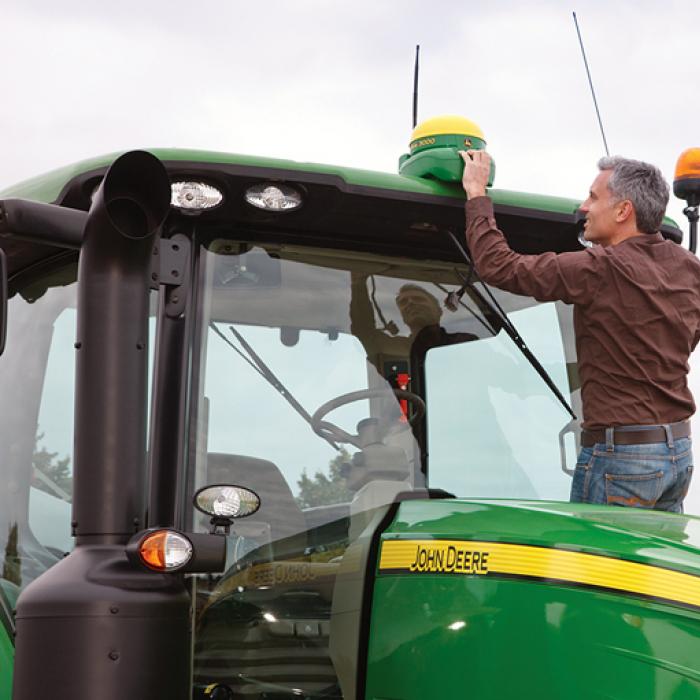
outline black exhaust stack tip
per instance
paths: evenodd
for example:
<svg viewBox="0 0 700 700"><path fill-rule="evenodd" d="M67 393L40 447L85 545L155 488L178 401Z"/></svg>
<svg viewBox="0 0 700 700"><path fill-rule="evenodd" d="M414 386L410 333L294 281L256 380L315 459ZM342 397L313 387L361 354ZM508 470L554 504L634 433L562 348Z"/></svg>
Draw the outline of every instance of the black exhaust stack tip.
<svg viewBox="0 0 700 700"><path fill-rule="evenodd" d="M97 215L101 218L105 213L112 228L126 238L135 239L147 238L155 233L164 221L170 209L171 189L169 178L163 164L153 155L144 151L131 151L119 157L110 167L94 195L88 219L88 227L91 216Z"/></svg>

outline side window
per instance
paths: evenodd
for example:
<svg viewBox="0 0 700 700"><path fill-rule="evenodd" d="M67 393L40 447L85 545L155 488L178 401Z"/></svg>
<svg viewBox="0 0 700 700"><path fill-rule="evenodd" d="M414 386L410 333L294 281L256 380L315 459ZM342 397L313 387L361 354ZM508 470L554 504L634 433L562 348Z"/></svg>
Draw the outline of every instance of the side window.
<svg viewBox="0 0 700 700"><path fill-rule="evenodd" d="M77 294L77 263L71 263L55 269L19 289L9 303L7 345L0 361L0 470L0 552L4 552L0 590L16 590L26 585L65 555L73 546L71 530L73 479L73 465L76 310ZM155 319L152 315L149 327L150 337L154 335ZM153 342L149 346L149 362L152 366ZM155 309L155 292L150 306Z"/></svg>
<svg viewBox="0 0 700 700"><path fill-rule="evenodd" d="M503 330L496 336L469 343L433 348L427 353L425 369L428 404L429 484L466 497L530 498L568 500L570 477L561 469L560 434L571 418L549 388ZM534 354L547 371L565 398L569 396L567 366L555 304L538 304L510 313L510 318ZM575 448L572 434L562 433L568 466L575 465Z"/></svg>
<svg viewBox="0 0 700 700"><path fill-rule="evenodd" d="M70 262L21 287L9 302L7 346L0 360L0 472L0 550L4 555L0 585L1 591L10 597L60 559L71 548L72 436L76 283L77 265Z"/></svg>
<svg viewBox="0 0 700 700"><path fill-rule="evenodd" d="M73 475L73 408L75 373L75 357L73 345L76 333L76 309L68 306L55 318L42 389L32 464L32 485L29 503L29 525L36 538L45 546L62 553L70 550L73 545L70 527Z"/></svg>

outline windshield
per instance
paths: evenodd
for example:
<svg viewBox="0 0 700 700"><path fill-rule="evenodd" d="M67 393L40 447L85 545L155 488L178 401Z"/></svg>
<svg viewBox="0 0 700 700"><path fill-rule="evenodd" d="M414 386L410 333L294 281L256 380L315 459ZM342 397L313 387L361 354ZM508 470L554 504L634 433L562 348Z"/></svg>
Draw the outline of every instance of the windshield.
<svg viewBox="0 0 700 700"><path fill-rule="evenodd" d="M562 433L571 417L503 328L501 319L479 289L466 283L468 268L451 263L282 245L237 242L220 239L201 249L200 339L196 380L197 432L190 494L206 484L230 483L254 490L262 503L257 514L236 522L228 539L227 572L221 577L201 577L196 581L197 632L194 675L197 686L222 683L247 696L352 697L361 611L361 560L367 553L362 536L399 494L432 487L463 496L566 498L570 477L560 469L560 441L574 466L574 442ZM563 395L577 404L562 329L569 317L566 309L499 292L498 298ZM206 518L196 517L195 527L208 529Z"/></svg>

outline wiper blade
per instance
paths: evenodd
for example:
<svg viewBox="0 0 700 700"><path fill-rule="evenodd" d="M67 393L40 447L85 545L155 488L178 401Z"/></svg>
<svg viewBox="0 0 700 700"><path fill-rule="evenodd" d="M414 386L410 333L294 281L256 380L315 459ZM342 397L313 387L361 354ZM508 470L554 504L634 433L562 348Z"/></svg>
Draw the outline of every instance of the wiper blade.
<svg viewBox="0 0 700 700"><path fill-rule="evenodd" d="M481 280L470 256L451 230L445 229L457 249L464 258L469 266L469 278L474 275L481 284L490 298L490 302L481 295L478 291L473 288L474 293L478 295L500 319L506 332L521 352L540 376L573 419L577 421L577 416L558 388L549 374L525 343L512 322L498 302L486 284Z"/></svg>
<svg viewBox="0 0 700 700"><path fill-rule="evenodd" d="M245 351L246 355L212 323L208 325L222 340L238 354L279 393L306 422L311 426L311 416L278 378L233 325L229 325L229 329ZM329 443L335 450L340 452L340 447L328 437L319 435Z"/></svg>

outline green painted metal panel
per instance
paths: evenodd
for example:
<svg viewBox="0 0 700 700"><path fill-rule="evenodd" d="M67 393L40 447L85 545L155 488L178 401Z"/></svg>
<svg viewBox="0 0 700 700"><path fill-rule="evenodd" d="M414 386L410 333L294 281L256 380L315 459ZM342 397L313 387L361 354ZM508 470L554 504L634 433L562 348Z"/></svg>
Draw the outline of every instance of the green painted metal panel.
<svg viewBox="0 0 700 700"><path fill-rule="evenodd" d="M646 510L559 502L477 500L471 501L456 499L406 502L402 504L392 525L384 534L384 538L396 537L461 538L557 547L603 555L609 554L632 561L652 564L662 562L664 566L694 574L700 574L700 518L690 516Z"/></svg>
<svg viewBox="0 0 700 700"><path fill-rule="evenodd" d="M0 700L10 700L12 693L12 673L14 658L14 645L5 628L0 626Z"/></svg>
<svg viewBox="0 0 700 700"><path fill-rule="evenodd" d="M388 700L434 697L611 699L622 700L645 698L680 700L700 697L700 607L662 602L624 591L580 585L571 580L560 581L561 571L555 568L541 577L396 571L381 559L374 587L368 648L367 698ZM700 589L694 582L700 571L700 519L687 516L604 506L516 501L435 500L402 502L391 526L382 534L382 548L393 549L400 543L451 541L515 543L515 551L545 552L623 567L636 566L643 571L690 580L687 592L692 598ZM665 597L669 591L659 590L655 597ZM617 584L622 587L631 582L619 578ZM514 568L524 564L514 555ZM654 575L645 582L653 588Z"/></svg>
<svg viewBox="0 0 700 700"><path fill-rule="evenodd" d="M587 700L687 699L700 697L700 614L598 592L530 582L489 580L482 577L436 576L383 576L376 581L370 640L366 697L408 700L430 698L548 699Z"/></svg>

